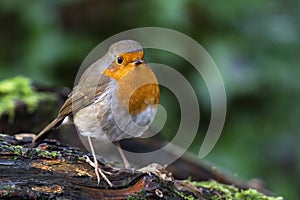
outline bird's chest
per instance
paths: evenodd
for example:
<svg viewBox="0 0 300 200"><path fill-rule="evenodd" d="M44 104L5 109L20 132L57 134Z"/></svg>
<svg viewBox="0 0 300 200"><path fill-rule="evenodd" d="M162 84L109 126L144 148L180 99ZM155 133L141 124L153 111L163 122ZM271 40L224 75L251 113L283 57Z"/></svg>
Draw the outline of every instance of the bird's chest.
<svg viewBox="0 0 300 200"><path fill-rule="evenodd" d="M140 66L126 74L122 79L117 81L117 88L115 94L116 98L117 98L120 105L122 107L133 117L138 115L145 111L150 107L156 107L159 102L159 89L158 82L155 75L149 67L144 66L146 67Z"/></svg>
<svg viewBox="0 0 300 200"><path fill-rule="evenodd" d="M154 74L149 67L140 66L135 70L133 70L126 74L122 79L118 80L111 79L102 93L97 96L95 103L89 106L82 111L80 111L76 114L75 123L81 132L81 134L97 138L103 141L117 141L126 138L141 136L145 130L147 130L154 119L159 101L159 89L157 80Z"/></svg>

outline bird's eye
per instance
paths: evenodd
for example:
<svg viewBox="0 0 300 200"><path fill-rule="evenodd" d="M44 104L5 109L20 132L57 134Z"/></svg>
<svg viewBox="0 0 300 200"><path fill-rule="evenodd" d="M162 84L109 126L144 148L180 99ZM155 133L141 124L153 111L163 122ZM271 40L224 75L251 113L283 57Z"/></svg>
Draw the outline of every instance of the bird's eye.
<svg viewBox="0 0 300 200"><path fill-rule="evenodd" d="M123 62L123 57L117 57L117 62L118 64L122 64Z"/></svg>

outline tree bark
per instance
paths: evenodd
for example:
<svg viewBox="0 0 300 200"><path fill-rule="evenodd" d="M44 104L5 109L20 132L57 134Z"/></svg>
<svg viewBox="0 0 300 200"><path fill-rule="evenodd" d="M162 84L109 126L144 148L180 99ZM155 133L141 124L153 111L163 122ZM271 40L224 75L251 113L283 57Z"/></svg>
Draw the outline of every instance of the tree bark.
<svg viewBox="0 0 300 200"><path fill-rule="evenodd" d="M75 148L62 145L58 142L49 140L35 148L29 147L31 139L27 138L16 139L14 136L0 135L0 197L14 199L54 199L58 198L69 199L122 199L139 198L155 199L159 198L170 199L182 199L175 191L176 189L172 176L162 167L158 165L143 172L116 168L102 162L99 163L104 171L111 173L108 177L115 187L110 188L103 179L98 186L95 176L94 170L85 160L84 153ZM149 172L153 169L153 173Z"/></svg>
<svg viewBox="0 0 300 200"><path fill-rule="evenodd" d="M220 184L215 181L205 183L175 180L172 175L166 168L154 163L144 168L137 170L117 168L103 161L98 162L102 169L111 175L107 175L114 187L109 187L107 183L102 179L97 186L96 176L94 172L94 168L86 162L85 154L77 148L63 145L56 140L48 140L36 147L30 147L31 137L11 136L0 134L0 199L70 199L83 200L87 199L91 200L96 199L188 199L258 199L282 200L282 197L275 198L266 196L252 189L246 190L228 185ZM89 153L87 156L92 157Z"/></svg>

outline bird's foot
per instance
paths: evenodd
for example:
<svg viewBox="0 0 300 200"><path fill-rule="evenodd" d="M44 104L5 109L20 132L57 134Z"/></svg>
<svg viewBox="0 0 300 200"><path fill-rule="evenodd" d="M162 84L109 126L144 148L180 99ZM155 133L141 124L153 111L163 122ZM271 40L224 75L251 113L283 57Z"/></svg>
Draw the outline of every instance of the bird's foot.
<svg viewBox="0 0 300 200"><path fill-rule="evenodd" d="M107 183L110 187L113 187L113 185L109 180L105 174L110 175L112 175L112 173L108 172L105 171L100 168L97 161L95 162L92 161L89 157L85 155L84 158L85 158L87 163L91 165L95 170L95 173L97 177L98 186L100 182L100 174L101 176Z"/></svg>

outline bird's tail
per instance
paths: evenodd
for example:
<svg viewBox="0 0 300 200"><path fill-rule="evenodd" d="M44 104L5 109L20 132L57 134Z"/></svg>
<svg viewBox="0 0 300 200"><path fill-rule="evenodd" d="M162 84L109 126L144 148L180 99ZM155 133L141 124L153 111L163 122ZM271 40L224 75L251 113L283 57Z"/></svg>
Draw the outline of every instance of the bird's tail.
<svg viewBox="0 0 300 200"><path fill-rule="evenodd" d="M33 139L32 144L34 144L39 141L47 137L48 134L50 130L60 125L63 119L64 118L55 118L52 122L47 125L41 132L40 130L40 133Z"/></svg>

